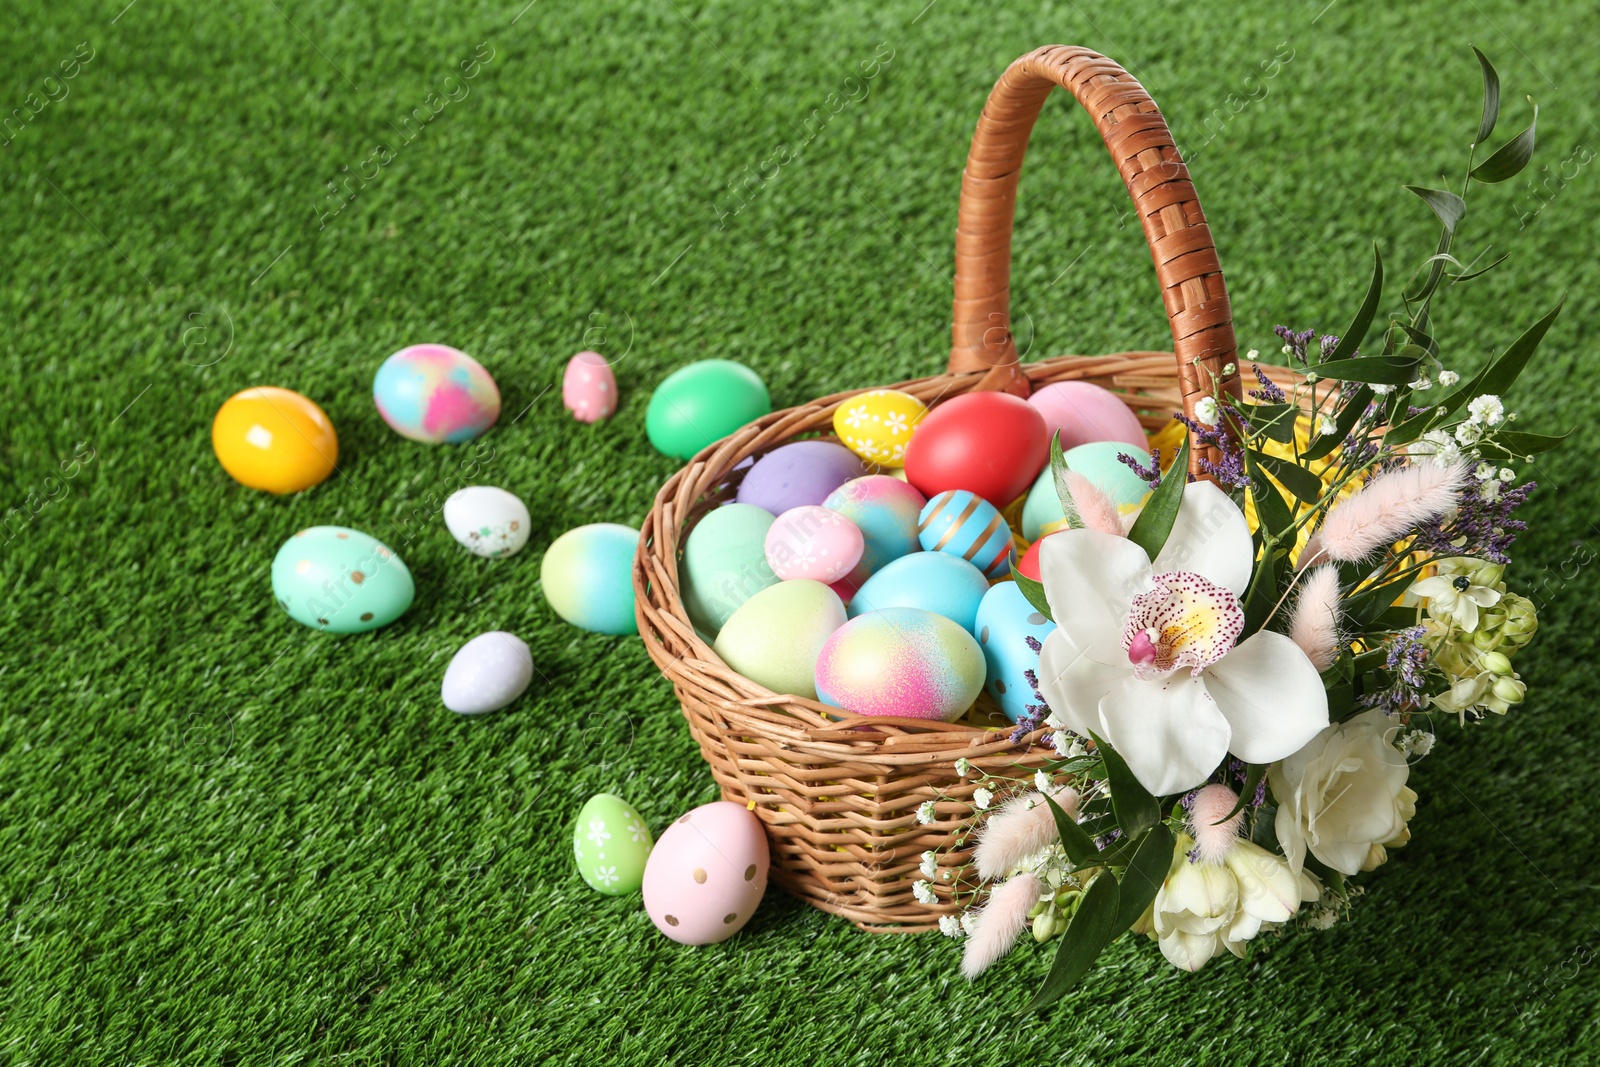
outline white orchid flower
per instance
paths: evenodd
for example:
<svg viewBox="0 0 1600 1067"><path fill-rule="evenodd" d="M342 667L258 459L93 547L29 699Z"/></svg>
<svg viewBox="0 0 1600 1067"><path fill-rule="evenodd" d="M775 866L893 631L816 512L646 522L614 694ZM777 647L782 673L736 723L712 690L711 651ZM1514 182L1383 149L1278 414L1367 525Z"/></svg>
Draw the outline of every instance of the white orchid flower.
<svg viewBox="0 0 1600 1067"><path fill-rule="evenodd" d="M1479 608L1495 606L1502 598L1499 591L1489 586L1473 584L1466 575L1439 574L1419 581L1411 587L1410 593L1428 600L1428 614L1440 622L1451 621L1465 633L1476 631L1479 620Z"/></svg>
<svg viewBox="0 0 1600 1067"><path fill-rule="evenodd" d="M1158 797L1200 786L1229 752L1250 763L1269 763L1294 753L1329 724L1326 690L1314 665L1287 635L1264 630L1239 643L1245 617L1239 602L1253 570L1254 550L1247 522L1238 507L1217 486L1201 481L1187 486L1169 538L1154 562L1129 539L1084 529L1065 530L1041 543L1042 581L1057 627L1043 642L1039 680L1054 725L1086 736L1092 730L1119 752L1143 786Z"/></svg>

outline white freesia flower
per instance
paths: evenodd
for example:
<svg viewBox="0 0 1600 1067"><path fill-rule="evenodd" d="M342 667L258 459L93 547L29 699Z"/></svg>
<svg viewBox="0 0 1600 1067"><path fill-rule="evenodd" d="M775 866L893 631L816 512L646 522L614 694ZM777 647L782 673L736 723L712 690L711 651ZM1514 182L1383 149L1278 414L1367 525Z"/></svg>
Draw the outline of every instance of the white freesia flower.
<svg viewBox="0 0 1600 1067"><path fill-rule="evenodd" d="M1373 709L1327 728L1297 753L1268 769L1268 781L1279 804L1275 825L1278 840L1293 869L1300 871L1308 851L1324 864L1347 875L1373 869L1387 859L1386 847L1399 847L1410 837L1407 823L1415 814L1416 793L1407 786L1409 763L1390 741L1399 727L1379 709Z"/></svg>
<svg viewBox="0 0 1600 1067"><path fill-rule="evenodd" d="M1057 626L1042 644L1038 687L1052 709L1051 724L1086 736L1092 730L1119 752L1143 786L1158 797L1201 785L1229 752L1249 763L1269 763L1295 752L1328 724L1327 696L1317 670L1291 638L1264 630L1239 643L1244 617L1239 601L1253 570L1254 551L1245 517L1227 495L1209 481L1188 484L1170 536L1154 562L1131 540L1087 529L1066 530L1041 542L1042 580Z"/></svg>
<svg viewBox="0 0 1600 1067"><path fill-rule="evenodd" d="M1220 863L1190 862L1188 852L1194 841L1186 835L1180 835L1168 876L1155 897L1147 936L1158 941L1165 959L1182 970L1196 971L1224 948L1242 958L1246 942L1255 937L1265 925L1285 922L1295 914L1301 902L1317 899L1321 892L1314 879L1296 874L1286 859L1245 840L1237 840Z"/></svg>
<svg viewBox="0 0 1600 1067"><path fill-rule="evenodd" d="M1488 586L1473 584L1468 576L1463 574L1440 574L1416 582L1408 591L1415 596L1428 599L1427 610L1430 616L1441 622L1449 621L1466 633L1475 631L1479 621L1479 608L1497 605L1503 595L1497 590Z"/></svg>

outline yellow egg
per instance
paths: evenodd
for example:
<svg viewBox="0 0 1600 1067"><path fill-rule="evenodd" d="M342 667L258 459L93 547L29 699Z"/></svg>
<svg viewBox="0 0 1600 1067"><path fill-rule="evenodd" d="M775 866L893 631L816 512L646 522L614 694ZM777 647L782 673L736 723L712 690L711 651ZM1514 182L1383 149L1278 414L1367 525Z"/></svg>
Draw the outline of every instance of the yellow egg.
<svg viewBox="0 0 1600 1067"><path fill-rule="evenodd" d="M295 493L320 483L334 471L338 455L337 436L332 423L318 405L299 393L276 387L254 387L233 395L219 410L213 422L212 443L220 463L231 477L247 487L279 494Z"/></svg>
<svg viewBox="0 0 1600 1067"><path fill-rule="evenodd" d="M887 468L904 467L906 447L916 426L927 413L927 406L915 397L897 390L875 390L860 394L841 403L834 413L833 424L836 435L849 449L868 462Z"/></svg>

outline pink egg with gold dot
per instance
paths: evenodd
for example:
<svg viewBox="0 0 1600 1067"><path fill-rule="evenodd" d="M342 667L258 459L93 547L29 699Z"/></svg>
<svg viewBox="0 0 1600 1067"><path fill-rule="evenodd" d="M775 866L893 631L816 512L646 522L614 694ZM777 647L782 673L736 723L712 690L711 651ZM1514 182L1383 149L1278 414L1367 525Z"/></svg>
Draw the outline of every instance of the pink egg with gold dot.
<svg viewBox="0 0 1600 1067"><path fill-rule="evenodd" d="M804 505L784 511L768 530L765 540L765 556L775 575L783 580L810 579L829 584L847 576L861 559L864 548L863 534L856 525L836 511L817 505Z"/></svg>
<svg viewBox="0 0 1600 1067"><path fill-rule="evenodd" d="M673 940L686 945L704 945L723 941L739 931L752 917L764 894L768 879L770 855L768 843L759 819L744 806L721 800L698 807L675 820L660 836L646 863L641 890L646 911L658 930Z"/></svg>
<svg viewBox="0 0 1600 1067"><path fill-rule="evenodd" d="M609 417L617 408L617 387L613 371L603 356L596 352L584 351L571 358L564 372L562 392L564 406L571 411L577 420L590 423Z"/></svg>

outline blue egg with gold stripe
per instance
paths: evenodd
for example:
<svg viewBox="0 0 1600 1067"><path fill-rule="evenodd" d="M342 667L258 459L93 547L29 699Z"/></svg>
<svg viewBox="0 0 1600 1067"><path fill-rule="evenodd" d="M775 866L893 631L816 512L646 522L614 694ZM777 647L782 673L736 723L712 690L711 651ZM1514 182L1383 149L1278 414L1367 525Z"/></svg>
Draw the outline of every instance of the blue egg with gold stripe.
<svg viewBox="0 0 1600 1067"><path fill-rule="evenodd" d="M971 563L991 579L1008 575L1014 552L1013 535L1006 521L991 503L969 491L960 489L941 492L930 498L919 515L918 539L924 550L951 553Z"/></svg>

